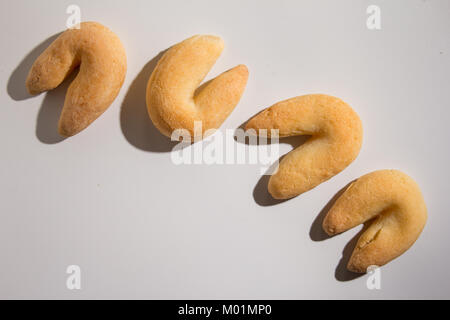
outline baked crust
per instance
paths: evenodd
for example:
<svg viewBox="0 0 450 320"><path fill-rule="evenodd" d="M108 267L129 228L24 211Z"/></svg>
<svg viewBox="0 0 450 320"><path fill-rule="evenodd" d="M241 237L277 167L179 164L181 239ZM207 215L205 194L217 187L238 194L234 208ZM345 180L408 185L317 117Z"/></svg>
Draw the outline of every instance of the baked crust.
<svg viewBox="0 0 450 320"><path fill-rule="evenodd" d="M114 33L104 26L95 22L86 22L80 24L80 29L70 29L61 34L35 61L26 80L26 86L31 95L36 95L55 88L61 84L64 80L76 67L80 66L79 73L68 89L59 123L59 132L62 136L69 137L74 135L83 130L105 112L117 96L124 81L127 68L127 62L125 50L120 40Z"/></svg>
<svg viewBox="0 0 450 320"><path fill-rule="evenodd" d="M246 86L248 78L248 70L246 66L240 65L220 75L214 79L204 84L199 88L199 86L220 55L224 47L224 42L220 37L205 35L196 35L170 48L159 61L148 82L146 98L149 116L156 127L162 134L170 137L175 130L180 129L188 130L192 139L202 137L207 130L219 128L234 109L240 100ZM202 122L202 132L194 132L194 122Z"/></svg>
<svg viewBox="0 0 450 320"><path fill-rule="evenodd" d="M427 208L419 187L414 180L407 175L397 170L382 170L365 175L352 184L335 203L327 215L323 223L324 230L330 235L335 235L341 233L373 219L358 241L348 264L348 269L353 272L360 273L365 273L368 267L373 265L382 266L404 253L415 243L425 226L427 219Z"/></svg>
<svg viewBox="0 0 450 320"><path fill-rule="evenodd" d="M294 98L278 103L259 114L249 121L246 126L246 130L254 129L258 135L260 129L267 129L269 138L271 129L278 129L280 137L307 135L312 136L308 141L285 156L279 165L278 171L270 178L268 188L271 195L276 199L287 199L292 198L310 190L339 173L355 160L361 149L363 138L363 132L361 120L354 110L339 98L321 94L314 94Z"/></svg>

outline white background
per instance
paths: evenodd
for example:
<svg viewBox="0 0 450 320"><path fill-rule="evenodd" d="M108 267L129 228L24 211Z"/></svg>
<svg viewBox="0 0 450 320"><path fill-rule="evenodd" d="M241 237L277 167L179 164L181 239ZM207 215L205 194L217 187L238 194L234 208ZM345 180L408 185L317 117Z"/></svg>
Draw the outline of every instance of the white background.
<svg viewBox="0 0 450 320"><path fill-rule="evenodd" d="M0 120L1 173L0 188L0 298L182 298L287 299L318 298L450 298L449 222L449 146L450 2L446 0L296 1L125 1L99 0L49 1L2 0L0 6L0 31L2 46L0 69ZM246 64L250 71L249 83L242 100L221 129L234 129L264 108L284 99L311 93L324 93L341 97L358 112L364 124L365 140L360 156L348 169L316 189L288 202L272 205L266 196L264 183L259 183L259 167L249 165L175 166L170 157L171 144L152 127L145 110L145 87L156 57L163 50L194 34L217 34L225 39L226 49L209 75L208 79L238 64ZM360 228L325 241L320 231L323 209L338 191L354 179L376 169L399 168L416 179L423 191L429 210L428 226L412 249L382 269L382 290L372 292L366 288L367 275L352 280L339 261L353 250L348 244ZM66 7L71 4L80 5L83 21L98 21L112 29L122 40L127 50L129 66L125 83L118 97L108 111L85 131L73 138L62 141L55 130L68 82L50 93L31 98L25 92L24 81L31 64L50 42L45 40L64 30L67 18ZM82 291L69 291L66 287L66 267L73 264L82 268ZM381 7L382 30L368 31L366 9L371 3Z"/></svg>

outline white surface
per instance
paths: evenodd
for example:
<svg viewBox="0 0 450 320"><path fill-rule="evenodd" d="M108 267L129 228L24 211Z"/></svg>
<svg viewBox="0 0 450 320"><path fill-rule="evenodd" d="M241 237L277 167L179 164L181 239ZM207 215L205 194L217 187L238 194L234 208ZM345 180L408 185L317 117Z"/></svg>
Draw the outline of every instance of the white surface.
<svg viewBox="0 0 450 320"><path fill-rule="evenodd" d="M448 166L450 161L448 119L450 115L448 100L450 64L450 1L360 1L111 1L31 1L1 1L0 8L0 32L3 49L0 62L1 106L0 144L1 148L0 298L7 298L288 298L450 298L450 287ZM222 128L235 129L256 113L278 101L309 93L327 93L344 99L359 113L365 127L365 142L359 158L346 170L330 181L294 200L274 206L262 206L260 196L252 197L259 178L259 167L246 165L210 166L176 166L171 163L168 141L156 133L146 116L144 91L152 67L146 64L162 50L197 33L221 35L226 43L226 49L208 78L238 64L246 64L251 71L248 87L241 102ZM339 264L343 250L358 230L354 230L332 239L318 241L319 214L330 199L351 180L371 171L386 168L401 169L416 179L422 189L429 208L429 220L425 231L412 249L382 269L382 291L369 291L366 287L367 276L345 282ZM74 3L81 7L83 21L99 21L114 30L126 45L129 65L126 81L119 96L107 112L84 132L69 140L59 141L56 131L56 124L65 94L64 88L31 99L25 95L24 79L33 61L49 43L34 50L42 41L65 29L67 5ZM82 268L82 291L66 290L66 266L77 264ZM366 9L371 3L381 6L382 31L369 31L366 26Z"/></svg>

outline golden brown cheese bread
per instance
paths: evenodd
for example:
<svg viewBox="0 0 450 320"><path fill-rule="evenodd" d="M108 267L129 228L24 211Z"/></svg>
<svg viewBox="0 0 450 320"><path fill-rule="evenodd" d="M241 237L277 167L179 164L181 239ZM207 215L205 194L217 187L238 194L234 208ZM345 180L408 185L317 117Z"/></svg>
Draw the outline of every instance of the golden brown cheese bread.
<svg viewBox="0 0 450 320"><path fill-rule="evenodd" d="M353 272L360 273L365 273L370 265L382 266L404 253L415 243L425 226L427 219L427 208L419 187L414 180L407 175L397 170L382 170L365 175L352 184L335 203L327 215L323 223L324 230L330 235L336 235L373 219L365 232L360 237L348 264L348 269Z"/></svg>
<svg viewBox="0 0 450 320"><path fill-rule="evenodd" d="M268 129L267 134L270 138L272 129L279 129L279 137L306 135L312 136L307 142L286 155L280 163L278 170L269 180L268 190L275 199L287 199L292 198L310 190L339 173L355 160L361 149L363 138L362 124L359 117L353 109L341 99L321 94L313 94L294 98L278 103L259 114L249 121L246 126L247 131L253 129L259 135L261 129Z"/></svg>
<svg viewBox="0 0 450 320"><path fill-rule="evenodd" d="M120 40L112 31L97 22L86 22L80 24L80 29L70 29L61 34L37 59L30 70L26 83L27 90L33 95L56 88L76 67L80 66L79 73L68 89L59 123L59 132L62 136L69 137L82 131L107 110L118 94L125 78L127 67L127 63L125 50Z"/></svg>
<svg viewBox="0 0 450 320"><path fill-rule="evenodd" d="M248 78L248 70L246 66L240 65L222 74L198 88L201 83L220 55L224 47L224 42L220 37L205 35L197 35L178 44L169 49L159 61L148 82L146 98L149 115L152 121L162 134L170 137L175 130L184 129L188 131L192 139L202 137L206 130L219 128L238 103L245 89ZM202 122L202 132L194 132L194 122Z"/></svg>

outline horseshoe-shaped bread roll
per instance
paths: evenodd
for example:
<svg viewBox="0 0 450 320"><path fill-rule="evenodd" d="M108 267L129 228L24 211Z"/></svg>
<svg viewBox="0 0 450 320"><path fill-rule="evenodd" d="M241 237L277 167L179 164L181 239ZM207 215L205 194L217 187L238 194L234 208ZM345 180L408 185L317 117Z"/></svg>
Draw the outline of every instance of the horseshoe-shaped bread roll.
<svg viewBox="0 0 450 320"><path fill-rule="evenodd" d="M59 123L59 133L63 136L70 137L82 131L107 110L118 94L125 78L127 67L126 55L125 50L120 40L112 31L98 23L92 22L86 22L80 24L80 29L70 29L61 34L37 59L33 65L26 81L26 86L29 92L34 95L53 89L60 85L63 81L76 67L80 66L79 73L68 89Z"/></svg>
<svg viewBox="0 0 450 320"><path fill-rule="evenodd" d="M324 230L330 235L336 235L373 219L367 229L360 237L348 264L348 269L353 272L360 273L365 273L370 265L382 266L399 256L409 249L419 237L427 221L427 208L419 187L414 180L402 172L394 170L382 170L365 175L352 184L335 203L325 218L323 225Z"/></svg>
<svg viewBox="0 0 450 320"><path fill-rule="evenodd" d="M279 165L278 171L270 178L268 188L271 195L276 199L290 199L312 189L340 172L355 160L362 146L363 134L362 124L356 112L348 105L340 99L325 95L318 94L303 96L287 100L276 104L256 116L247 123L246 130L254 129L258 135L260 129L268 129L267 134L270 138L271 129L279 129L279 137L306 135L312 136L307 142L286 155Z"/></svg>
<svg viewBox="0 0 450 320"><path fill-rule="evenodd" d="M182 42L169 49L159 61L148 82L146 97L149 115L152 121L162 134L171 137L174 130L181 129L188 130L192 139L197 138L207 130L219 128L238 103L244 91L248 78L248 70L246 66L240 65L222 74L198 88L201 83L220 55L224 47L223 39L215 36L197 35ZM202 132L194 132L194 122L202 122Z"/></svg>

